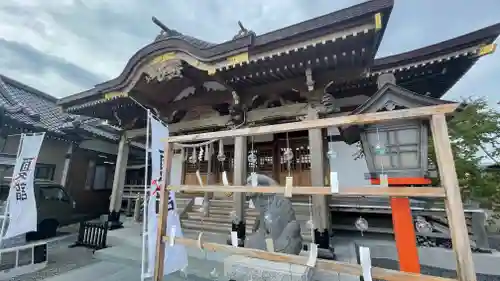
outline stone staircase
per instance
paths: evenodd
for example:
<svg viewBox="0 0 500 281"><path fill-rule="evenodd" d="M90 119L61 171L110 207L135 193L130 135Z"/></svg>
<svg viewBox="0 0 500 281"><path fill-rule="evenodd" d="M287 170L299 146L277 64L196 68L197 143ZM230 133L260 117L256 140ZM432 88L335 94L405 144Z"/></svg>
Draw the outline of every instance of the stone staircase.
<svg viewBox="0 0 500 281"><path fill-rule="evenodd" d="M192 205L187 208L182 217L181 222L185 233L199 232L203 231L204 232L218 234L229 235L231 228L232 222L230 213L233 209L233 200L213 199L210 202L209 216L204 217L200 206ZM305 241L308 242L312 241L311 234L307 222L310 218L310 212L308 203L294 203L293 204L296 214L296 218L300 221L302 235ZM247 234L250 234L258 216L257 210L250 208L248 201L245 206L246 218L246 228ZM178 198L178 208L182 211L182 206L186 206L191 199Z"/></svg>

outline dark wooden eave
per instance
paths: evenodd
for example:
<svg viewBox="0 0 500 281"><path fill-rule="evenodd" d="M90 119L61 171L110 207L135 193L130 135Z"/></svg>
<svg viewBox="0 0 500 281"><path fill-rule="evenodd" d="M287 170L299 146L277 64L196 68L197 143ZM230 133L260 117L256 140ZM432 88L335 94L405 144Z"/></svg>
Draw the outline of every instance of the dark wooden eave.
<svg viewBox="0 0 500 281"><path fill-rule="evenodd" d="M429 95L435 98L440 98L471 68L480 57L489 53L481 53L483 47L493 44L500 34L500 23L442 42L407 52L391 56L376 59L369 74L356 80L332 82L326 90L336 97L349 96L353 93L368 92L374 93L377 89L376 82L378 75L384 73L392 73L396 76L397 84L414 92Z"/></svg>
<svg viewBox="0 0 500 281"><path fill-rule="evenodd" d="M372 0L316 18L271 32L257 36L253 33L219 44L210 44L188 36L175 36L156 41L146 46L140 50L130 59L122 73L116 78L97 85L93 89L60 99L59 104L65 108L100 98L103 93L111 91L117 91L129 81L131 74L149 59L167 52L183 52L197 58L200 62L209 63L214 63L226 60L230 56L244 52L251 55L290 45L326 35L336 30L341 31L359 24L369 22L373 23L375 13L382 13L381 21L381 29L376 31L375 40L370 41L368 56L372 61L379 45L393 6L393 0ZM229 80L233 75L224 77ZM240 69L237 67L229 71Z"/></svg>

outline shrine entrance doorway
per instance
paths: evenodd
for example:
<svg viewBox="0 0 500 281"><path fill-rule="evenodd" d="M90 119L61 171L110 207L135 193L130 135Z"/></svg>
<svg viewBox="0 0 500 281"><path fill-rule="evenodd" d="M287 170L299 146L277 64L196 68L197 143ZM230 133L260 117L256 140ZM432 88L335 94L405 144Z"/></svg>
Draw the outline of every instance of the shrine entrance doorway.
<svg viewBox="0 0 500 281"><path fill-rule="evenodd" d="M247 147L248 151L247 155L253 152L256 156L256 163L248 163L247 171L249 175L253 171L270 176L283 186L288 175L294 176L294 185L299 186L311 186L311 162L307 131L290 133L288 136L285 134L275 134L272 141L264 142L253 142L249 137ZM191 163L188 158L192 156L192 151L185 151L184 172L184 184L189 185L198 185L196 170L199 170L204 184L207 184L207 177L210 184L222 185L222 172L226 171L229 184L232 184L234 165L234 145L230 144L224 146L224 154L227 158L222 163L217 160L218 144L216 141L213 150L214 152L210 160L203 159L195 163ZM293 158L290 162L290 168L283 155L288 147L293 151ZM222 194L216 194L216 197L227 197Z"/></svg>

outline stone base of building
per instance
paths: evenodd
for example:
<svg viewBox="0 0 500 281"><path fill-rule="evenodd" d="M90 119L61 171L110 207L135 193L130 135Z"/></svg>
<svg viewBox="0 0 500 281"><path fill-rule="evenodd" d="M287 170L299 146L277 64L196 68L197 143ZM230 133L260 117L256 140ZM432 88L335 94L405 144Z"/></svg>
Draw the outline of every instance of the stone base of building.
<svg viewBox="0 0 500 281"><path fill-rule="evenodd" d="M299 265L282 262L276 262L236 255L232 255L224 260L224 275L230 279L228 280L265 280L288 281L307 281L312 280L313 270L304 265Z"/></svg>

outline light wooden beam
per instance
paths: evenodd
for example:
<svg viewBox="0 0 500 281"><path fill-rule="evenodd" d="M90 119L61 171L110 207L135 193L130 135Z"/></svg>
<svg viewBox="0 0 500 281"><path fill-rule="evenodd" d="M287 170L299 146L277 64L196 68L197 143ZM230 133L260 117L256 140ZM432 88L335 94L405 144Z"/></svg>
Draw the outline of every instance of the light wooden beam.
<svg viewBox="0 0 500 281"><path fill-rule="evenodd" d="M469 239L468 230L465 217L455 165L454 159L449 138L448 129L444 113L431 117L431 127L438 169L441 183L446 191L446 210L452 241L453 249L455 253L457 268L457 276L460 281L476 281L476 276Z"/></svg>
<svg viewBox="0 0 500 281"><path fill-rule="evenodd" d="M194 248L199 248L200 244L202 248L200 251L204 250L214 252L218 252L222 251L236 255L240 255L248 257L277 262L282 262L307 266L308 257L296 255L290 255L273 252L269 252L255 249L251 249L200 241L192 239L176 237L174 243ZM373 279L392 281L399 281L403 280L408 281L457 281L454 279L419 274L407 273L384 268L372 267L371 271ZM328 260L318 259L315 268L319 270L331 271L339 273L357 276L362 276L362 270L361 265ZM170 237L164 236L163 241L168 242Z"/></svg>
<svg viewBox="0 0 500 281"><path fill-rule="evenodd" d="M247 123L251 123L255 122L257 123L270 121L281 118L292 118L298 116L305 116L308 112L308 103L297 103L274 108L259 109L253 110L247 113ZM199 120L187 121L171 124L168 126L170 133L177 133L186 130L196 130L225 127L230 120L230 116L218 116L216 117L207 118ZM140 128L142 129L129 130L125 133L128 139L134 138L146 135L146 128Z"/></svg>
<svg viewBox="0 0 500 281"><path fill-rule="evenodd" d="M445 198L445 193L443 187L372 187L360 187L346 188L338 193L331 193L330 188L322 186L315 186L313 187L293 187L292 192L293 195L330 195L335 197L348 196L367 196L378 197L385 196L406 197ZM181 185L179 186L168 186L168 190L179 191L213 192L258 193L269 193L284 194L285 190L285 187L279 186L262 186L254 187L243 185L222 186L218 185L206 185L202 186L196 185Z"/></svg>
<svg viewBox="0 0 500 281"><path fill-rule="evenodd" d="M164 240L162 239L166 234L167 229L168 209L169 191L165 187L169 184L170 178L170 173L173 155L172 145L166 143L164 153L164 166L162 170L162 174L163 180L161 189L156 192L160 192L159 216L157 228L157 231L155 255L154 280L157 281L163 280L164 272L165 244Z"/></svg>
<svg viewBox="0 0 500 281"><path fill-rule="evenodd" d="M407 119L424 118L428 118L435 114L446 114L454 112L458 108L459 103L422 107L411 109L397 110L391 111L361 114L315 120L309 120L298 122L241 129L206 133L177 136L166 138L165 141L170 142L188 142L206 140L229 137L246 136L253 136L273 133L277 133L306 130L317 128L322 128L334 126L336 127L346 125L370 124L397 119L402 120Z"/></svg>

